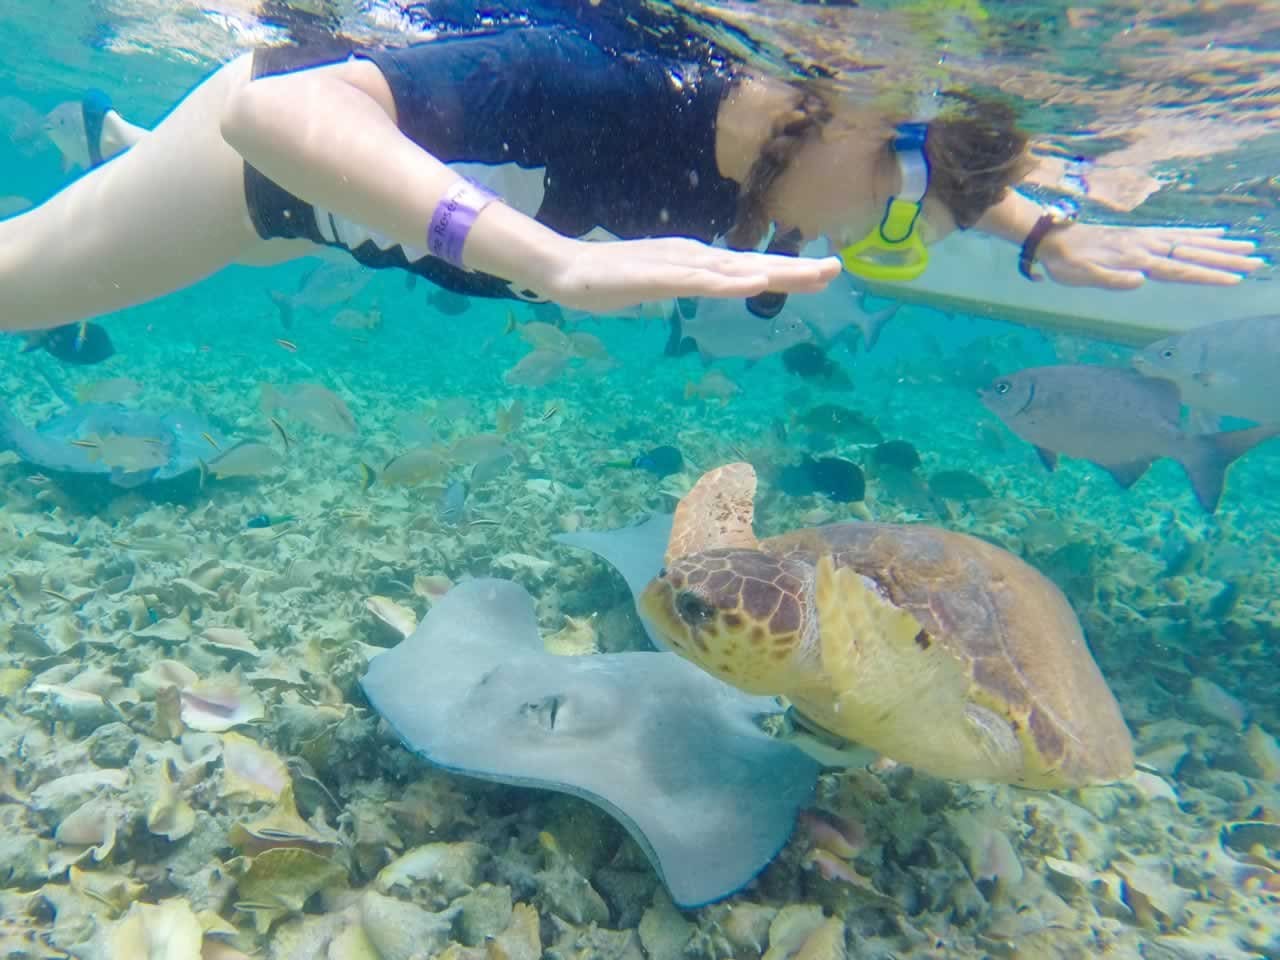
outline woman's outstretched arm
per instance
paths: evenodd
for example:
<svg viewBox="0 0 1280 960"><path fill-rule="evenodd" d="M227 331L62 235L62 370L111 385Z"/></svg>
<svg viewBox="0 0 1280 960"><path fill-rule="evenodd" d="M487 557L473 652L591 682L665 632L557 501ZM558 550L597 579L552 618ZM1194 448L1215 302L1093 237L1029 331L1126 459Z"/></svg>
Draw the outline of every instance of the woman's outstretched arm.
<svg viewBox="0 0 1280 960"><path fill-rule="evenodd" d="M221 127L224 138L244 159L290 192L407 246L422 247L435 207L459 175L404 136L396 124L395 103L379 68L370 61L355 59L338 64L258 79L243 87L228 104ZM766 290L813 292L821 289L840 272L837 259L802 259L720 250L696 241L678 238L592 243L566 238L502 203L492 203L479 214L462 250L466 267L500 277L570 307L603 313L641 302L684 296L744 297Z"/></svg>

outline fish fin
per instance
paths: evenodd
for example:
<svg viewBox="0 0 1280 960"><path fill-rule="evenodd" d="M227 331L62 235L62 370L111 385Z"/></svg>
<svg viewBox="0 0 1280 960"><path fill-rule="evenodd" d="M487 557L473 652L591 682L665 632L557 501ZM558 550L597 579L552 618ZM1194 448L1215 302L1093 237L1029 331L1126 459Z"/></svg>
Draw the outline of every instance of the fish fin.
<svg viewBox="0 0 1280 960"><path fill-rule="evenodd" d="M86 147L91 169L101 165L105 159L102 152L102 136L105 117L112 108L110 97L100 89L93 88L86 91L81 100L81 111L86 140Z"/></svg>
<svg viewBox="0 0 1280 960"><path fill-rule="evenodd" d="M885 326L896 314L900 308L901 304L896 302L886 308L876 311L867 310L867 294L864 292L859 294L858 300L859 314L853 321L862 336L864 351L869 352L875 347Z"/></svg>
<svg viewBox="0 0 1280 960"><path fill-rule="evenodd" d="M1123 489L1128 489L1142 477L1153 463L1153 459L1140 459L1128 463L1116 464L1096 464L1106 470Z"/></svg>
<svg viewBox="0 0 1280 960"><path fill-rule="evenodd" d="M294 309L292 298L288 295L278 291L271 290L267 293L278 311L281 325L284 329L291 329L294 321Z"/></svg>
<svg viewBox="0 0 1280 960"><path fill-rule="evenodd" d="M1194 435L1219 433L1222 429L1221 417L1212 411L1199 408L1188 408L1185 415L1183 428L1186 433Z"/></svg>
<svg viewBox="0 0 1280 960"><path fill-rule="evenodd" d="M1055 470L1058 462L1058 455L1056 452L1040 446L1035 446L1035 450L1040 461L1043 464L1047 471L1051 472Z"/></svg>
<svg viewBox="0 0 1280 960"><path fill-rule="evenodd" d="M1224 489L1226 473L1232 463L1258 445L1280 434L1280 424L1267 425L1188 438L1190 450L1179 460L1187 473L1199 504L1211 513L1215 512Z"/></svg>

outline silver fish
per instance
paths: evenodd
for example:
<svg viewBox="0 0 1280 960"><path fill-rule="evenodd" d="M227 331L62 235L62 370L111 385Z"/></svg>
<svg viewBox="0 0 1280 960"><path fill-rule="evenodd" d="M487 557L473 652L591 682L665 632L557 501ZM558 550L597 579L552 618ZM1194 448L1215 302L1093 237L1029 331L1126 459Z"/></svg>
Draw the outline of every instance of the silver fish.
<svg viewBox="0 0 1280 960"><path fill-rule="evenodd" d="M323 433L338 435L350 435L358 432L356 421L345 401L332 391L318 384L306 383L290 387L277 387L271 384L261 384L261 408L263 413L269 416L277 410L283 409L293 418Z"/></svg>
<svg viewBox="0 0 1280 960"><path fill-rule="evenodd" d="M542 387L548 384L560 376L568 366L570 357L565 353L542 349L538 349L526 355L513 367L504 374L504 383L510 386Z"/></svg>
<svg viewBox="0 0 1280 960"><path fill-rule="evenodd" d="M273 448L265 444L253 441L246 441L229 449L208 463L208 469L212 474L220 479L257 476L272 472L283 466L284 458Z"/></svg>
<svg viewBox="0 0 1280 960"><path fill-rule="evenodd" d="M1135 355L1132 361L1134 368L1148 376L1164 378L1178 384L1183 402L1191 407L1264 423L1280 421L1280 392L1275 389L1275 377L1280 368L1280 314L1228 319L1158 341Z"/></svg>
<svg viewBox="0 0 1280 960"><path fill-rule="evenodd" d="M92 166L91 162L82 106L80 102L66 101L59 104L44 117L43 130L62 155L62 168L65 173L75 167L86 171Z"/></svg>
<svg viewBox="0 0 1280 960"><path fill-rule="evenodd" d="M295 293L291 294L273 290L268 295L278 309L282 326L287 329L292 327L297 309L324 310L348 303L365 288L375 275L373 271L357 263L343 262L339 263L323 263L305 275Z"/></svg>
<svg viewBox="0 0 1280 960"><path fill-rule="evenodd" d="M1155 460L1168 457L1183 465L1200 505L1212 512L1218 506L1229 464L1255 446L1280 432L1280 426L1192 436L1179 426L1181 402L1177 386L1168 381L1148 378L1127 369L1084 365L1059 365L1026 369L997 379L979 393L984 404L1021 438L1033 444L1044 465L1052 471L1060 453L1090 461L1108 471L1124 489L1139 480Z"/></svg>

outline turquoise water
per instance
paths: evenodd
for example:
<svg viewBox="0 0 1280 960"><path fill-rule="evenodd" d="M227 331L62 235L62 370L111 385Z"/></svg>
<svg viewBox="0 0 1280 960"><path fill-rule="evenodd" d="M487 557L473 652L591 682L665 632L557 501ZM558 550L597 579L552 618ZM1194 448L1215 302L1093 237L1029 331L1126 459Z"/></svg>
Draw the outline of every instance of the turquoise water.
<svg viewBox="0 0 1280 960"><path fill-rule="evenodd" d="M36 424L108 379L130 378L130 409L196 408L224 437L267 444L283 463L263 476L205 479L195 470L170 486L121 490L0 457L0 939L4 956L453 958L546 957L1280 957L1280 789L1278 441L1238 461L1216 514L1199 508L1178 465L1164 459L1127 492L1094 465L1066 458L1052 474L975 396L995 375L1046 363L1128 364L1130 349L950 311L903 305L871 352L850 338L829 350L853 386L840 391L786 372L778 356L713 364L738 390L722 401L688 394L708 371L696 355L666 359L663 320L567 318L566 330L594 334L616 362L606 370L580 357L544 387L509 386L503 376L531 351L531 308L478 302L448 317L397 273L378 273L346 303L300 308L286 330L270 293L292 294L317 263L229 269L189 290L103 318L118 353L97 367L68 367L8 336L0 347L0 395L24 423ZM1041 570L1066 594L1133 734L1141 774L1121 785L1046 792L941 780L888 762L821 776L807 815L773 863L743 890L715 904L678 912L640 846L608 814L580 799L447 773L412 756L379 720L358 683L372 655L400 638L371 608L420 620L449 585L487 576L513 579L529 592L542 635L558 653L637 650L648 645L624 583L604 564L553 539L560 532L614 529L673 507L705 470L746 458L762 477L754 522L761 537L835 521L923 522L990 540ZM761 61L830 55L837 32L887 44L895 96L981 72L1007 89L1057 76L1071 96L1027 112L1028 123L1068 144L1104 144L1124 119L1177 112L1183 144L1198 132L1204 148L1151 161L1166 186L1130 215L1138 221L1222 222L1267 244L1275 235L1275 10L1232 5L1191 16L1137 4L1095 13L1050 5L976 17L757 3L702 12L757 36ZM94 85L106 89L129 119L148 126L200 75L268 31L242 11L109 3L72 11L52 24L23 5L0 4L0 92L42 114ZM850 407L920 452L916 481L873 467L872 445L804 431L804 415L823 402ZM1 193L40 202L68 182L55 149L38 136L18 142L0 135ZM359 432L334 436L277 410L288 448L261 409L262 386L322 385L348 407ZM863 503L781 493L779 471L808 452L857 462L868 479ZM440 451L448 467L412 486L366 483L398 454L421 445ZM686 469L666 478L611 464L666 443L680 448ZM940 497L928 480L946 470L971 473L990 496ZM479 461L488 477L470 484L460 521L440 516L446 489ZM501 426L497 440L512 458L458 452ZM354 328L333 323L377 310L382 323Z"/></svg>

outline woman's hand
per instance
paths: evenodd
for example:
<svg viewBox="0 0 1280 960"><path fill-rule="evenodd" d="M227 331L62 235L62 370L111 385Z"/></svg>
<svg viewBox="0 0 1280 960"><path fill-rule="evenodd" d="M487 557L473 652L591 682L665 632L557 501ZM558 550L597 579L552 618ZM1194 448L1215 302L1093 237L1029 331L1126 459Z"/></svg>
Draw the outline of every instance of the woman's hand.
<svg viewBox="0 0 1280 960"><path fill-rule="evenodd" d="M604 314L643 302L682 297L746 298L767 290L791 293L820 292L842 270L838 258L803 258L724 250L691 239L657 238L640 240L595 242L573 241L563 247L544 283L533 289L562 306Z"/></svg>
<svg viewBox="0 0 1280 960"><path fill-rule="evenodd" d="M1065 285L1123 289L1137 288L1147 280L1224 286L1235 284L1267 262L1254 254L1254 242L1228 239L1220 228L1129 227L1079 223L1049 233L1038 246L1037 260L1053 280Z"/></svg>

